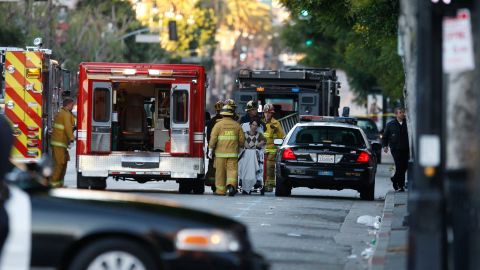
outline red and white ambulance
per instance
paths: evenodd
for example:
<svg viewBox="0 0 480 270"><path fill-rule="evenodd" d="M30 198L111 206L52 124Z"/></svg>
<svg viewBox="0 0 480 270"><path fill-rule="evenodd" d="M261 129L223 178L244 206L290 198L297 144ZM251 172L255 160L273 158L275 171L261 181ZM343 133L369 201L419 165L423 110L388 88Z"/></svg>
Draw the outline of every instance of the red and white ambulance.
<svg viewBox="0 0 480 270"><path fill-rule="evenodd" d="M106 178L111 177L117 180L131 180L143 183L148 181L173 180L179 182L179 192L203 194L205 169L204 147L206 77L204 67L196 65L166 64L142 64L89 62L80 64L79 75L79 88L77 100L77 144L76 148L77 188L106 189Z"/></svg>

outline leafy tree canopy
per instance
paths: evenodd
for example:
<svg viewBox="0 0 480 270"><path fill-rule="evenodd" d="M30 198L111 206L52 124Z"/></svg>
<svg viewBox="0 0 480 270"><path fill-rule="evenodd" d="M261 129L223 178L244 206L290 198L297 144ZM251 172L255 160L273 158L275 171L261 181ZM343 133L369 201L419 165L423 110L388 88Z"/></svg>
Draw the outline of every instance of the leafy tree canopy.
<svg viewBox="0 0 480 270"><path fill-rule="evenodd" d="M365 102L368 91L374 88L382 88L385 95L395 99L401 97L404 83L404 74L401 59L397 54L397 23L399 12L399 0L339 0L335 1L325 0L280 0L291 11L292 17L290 24L285 27L282 33L282 38L285 46L296 52L306 54L302 64L309 66L320 67L330 66L345 70L348 75L350 84L361 102Z"/></svg>

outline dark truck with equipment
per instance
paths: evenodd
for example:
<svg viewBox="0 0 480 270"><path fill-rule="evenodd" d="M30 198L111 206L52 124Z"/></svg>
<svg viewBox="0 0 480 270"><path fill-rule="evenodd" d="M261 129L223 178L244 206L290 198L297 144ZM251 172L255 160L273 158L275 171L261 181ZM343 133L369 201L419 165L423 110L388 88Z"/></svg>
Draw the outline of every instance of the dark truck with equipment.
<svg viewBox="0 0 480 270"><path fill-rule="evenodd" d="M338 112L340 101L339 91L340 85L337 78L335 69L325 68L292 68L285 70L259 70L241 69L236 80L236 86L234 99L237 105L237 113L244 114L247 102L251 100L258 101L260 111L266 103L272 103L276 109L274 117L280 121L286 134L299 120L299 115L305 115L338 116Z"/></svg>

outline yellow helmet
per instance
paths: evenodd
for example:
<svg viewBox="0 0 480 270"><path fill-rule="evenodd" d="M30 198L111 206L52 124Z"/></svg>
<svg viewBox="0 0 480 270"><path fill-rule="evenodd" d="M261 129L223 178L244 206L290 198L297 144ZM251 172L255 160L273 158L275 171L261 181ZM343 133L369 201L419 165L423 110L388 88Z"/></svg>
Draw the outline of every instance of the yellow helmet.
<svg viewBox="0 0 480 270"><path fill-rule="evenodd" d="M231 106L234 110L236 108L236 104L234 100L232 99L227 99L224 104L227 105Z"/></svg>
<svg viewBox="0 0 480 270"><path fill-rule="evenodd" d="M221 110L224 105L222 101L217 101L215 104L215 110L217 113L221 111Z"/></svg>
<svg viewBox="0 0 480 270"><path fill-rule="evenodd" d="M234 111L233 108L229 105L224 105L221 110L220 114L224 116L232 116L234 115Z"/></svg>
<svg viewBox="0 0 480 270"><path fill-rule="evenodd" d="M274 108L273 104L269 103L267 104L265 104L263 108L263 112L269 112L273 113L275 112L275 108Z"/></svg>

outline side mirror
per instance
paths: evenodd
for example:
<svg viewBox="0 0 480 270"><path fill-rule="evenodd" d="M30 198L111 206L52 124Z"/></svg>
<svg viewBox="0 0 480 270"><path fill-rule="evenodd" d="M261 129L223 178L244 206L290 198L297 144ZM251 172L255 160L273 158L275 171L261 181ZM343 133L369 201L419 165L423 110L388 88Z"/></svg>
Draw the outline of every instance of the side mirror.
<svg viewBox="0 0 480 270"><path fill-rule="evenodd" d="M342 116L343 117L349 117L350 113L350 109L347 105L346 107L343 107Z"/></svg>
<svg viewBox="0 0 480 270"><path fill-rule="evenodd" d="M275 139L274 141L274 145L275 145L279 146L283 144L283 139Z"/></svg>

